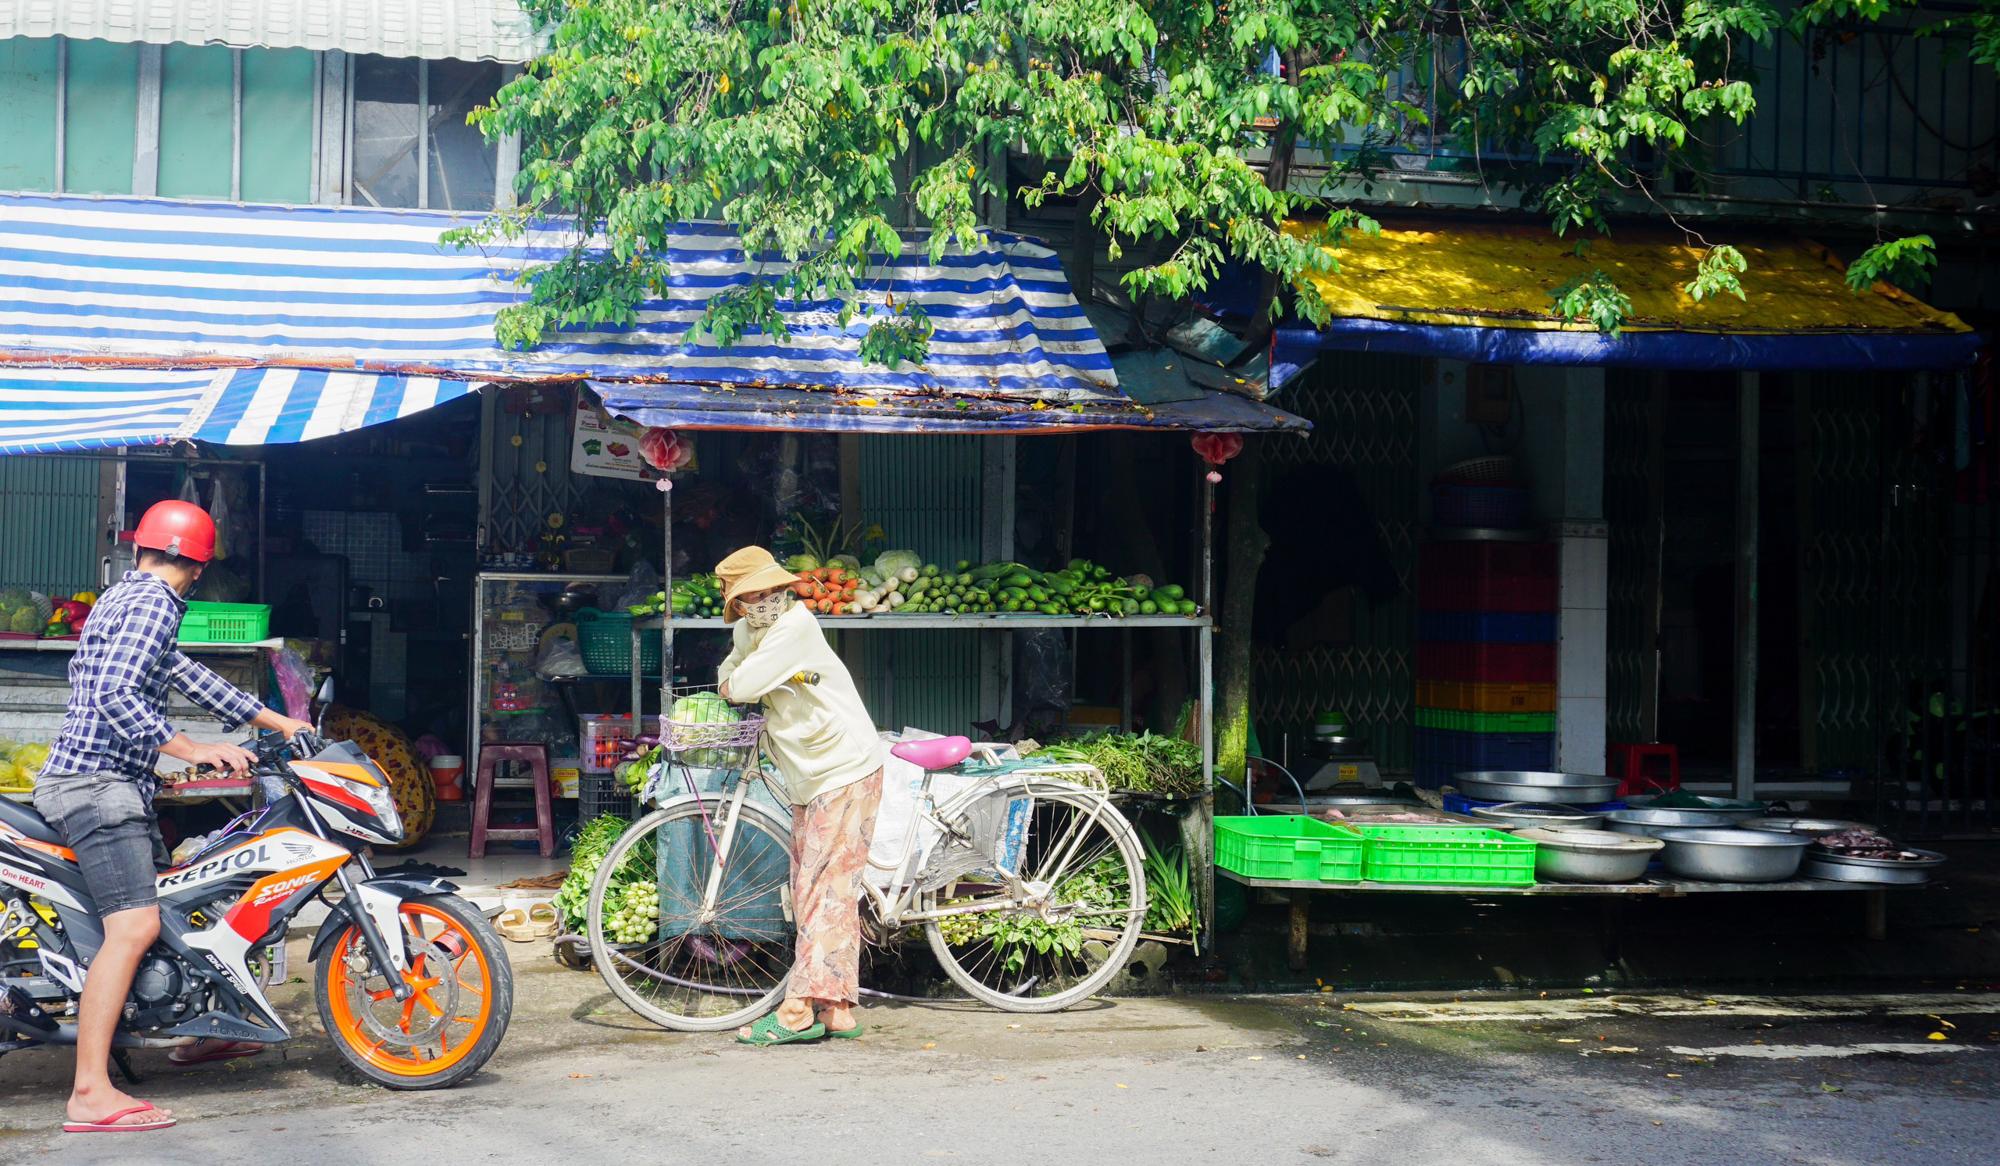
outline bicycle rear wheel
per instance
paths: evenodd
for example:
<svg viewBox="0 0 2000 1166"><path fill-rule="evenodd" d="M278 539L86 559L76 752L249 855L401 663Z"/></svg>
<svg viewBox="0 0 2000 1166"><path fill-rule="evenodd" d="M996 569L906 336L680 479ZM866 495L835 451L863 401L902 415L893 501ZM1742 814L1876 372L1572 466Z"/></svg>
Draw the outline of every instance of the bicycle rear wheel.
<svg viewBox="0 0 2000 1166"><path fill-rule="evenodd" d="M790 894L791 860L789 823L754 803L744 803L726 854L718 855L726 800L711 797L674 802L634 823L607 852L594 878L588 903L586 931L597 970L616 997L651 1022L678 1031L722 1031L739 1026L770 1010L781 996L795 958L795 935ZM702 909L709 883L719 867L718 891L712 909Z"/></svg>
<svg viewBox="0 0 2000 1166"><path fill-rule="evenodd" d="M1009 1012L1047 1012L1063 1009L1095 995L1126 965L1142 929L1146 903L1142 850L1134 829L1108 800L1096 792L1059 782L1036 781L1026 787L1030 803L1019 868L1023 893L1017 897L1001 878L974 873L918 895L920 911L961 909L964 913L924 922L930 946L948 976L975 999ZM1021 786L1010 786L987 795L1012 801L1024 795Z"/></svg>

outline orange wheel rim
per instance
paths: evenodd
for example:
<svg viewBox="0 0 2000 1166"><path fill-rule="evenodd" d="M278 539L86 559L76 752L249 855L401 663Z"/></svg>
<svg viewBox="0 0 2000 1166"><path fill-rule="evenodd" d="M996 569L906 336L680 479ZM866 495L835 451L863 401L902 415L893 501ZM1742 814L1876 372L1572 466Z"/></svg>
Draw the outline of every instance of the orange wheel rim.
<svg viewBox="0 0 2000 1166"><path fill-rule="evenodd" d="M405 928L424 938L402 978L415 991L399 1004L385 978L358 974L348 960L362 945L358 927L346 927L329 956L329 1008L339 1037L367 1063L390 1074L407 1077L430 1076L454 1066L470 1054L492 1018L492 974L485 955L469 931L458 920L427 904L405 903L399 912Z"/></svg>

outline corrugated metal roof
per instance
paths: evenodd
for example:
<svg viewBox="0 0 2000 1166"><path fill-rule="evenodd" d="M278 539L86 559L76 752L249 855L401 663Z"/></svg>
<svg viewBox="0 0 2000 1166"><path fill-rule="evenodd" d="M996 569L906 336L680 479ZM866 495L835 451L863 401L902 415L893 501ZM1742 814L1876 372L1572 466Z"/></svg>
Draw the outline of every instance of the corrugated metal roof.
<svg viewBox="0 0 2000 1166"><path fill-rule="evenodd" d="M219 44L239 48L299 48L434 59L483 60L517 63L533 58L540 45L532 20L515 0L0 0L0 38L53 36L148 44Z"/></svg>

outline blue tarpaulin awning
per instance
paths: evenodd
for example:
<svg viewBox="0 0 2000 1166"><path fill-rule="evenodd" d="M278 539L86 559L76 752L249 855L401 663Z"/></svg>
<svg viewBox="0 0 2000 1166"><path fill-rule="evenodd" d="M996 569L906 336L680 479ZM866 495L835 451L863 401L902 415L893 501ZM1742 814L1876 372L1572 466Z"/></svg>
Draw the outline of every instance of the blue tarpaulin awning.
<svg viewBox="0 0 2000 1166"><path fill-rule="evenodd" d="M769 428L804 416L825 427L878 432L1304 427L1275 410L1212 399L1149 410L1119 390L1110 358L1069 287L1056 254L1030 240L996 232L934 264L915 238L898 259L883 258L861 283L860 317L843 325L833 302L784 302L789 338L750 334L724 349L692 330L710 297L783 266L776 256L746 254L735 236L722 227L694 223L671 236L667 293L641 304L630 328L564 331L533 351L502 349L493 333L497 311L525 297L515 278L527 263L560 255L570 241L558 225L510 245L459 250L440 241L444 231L470 221L440 212L334 207L271 207L151 199L0 195L0 453L87 449L196 440L259 444L305 440L406 414L494 382L592 380L617 401L616 381L636 381L627 395L707 427ZM869 315L920 304L936 328L924 362L885 367L860 358Z"/></svg>
<svg viewBox="0 0 2000 1166"><path fill-rule="evenodd" d="M188 369L69 367L0 366L0 454L52 453L197 441L234 445L288 444L338 433L410 415L468 394L477 383L439 378L306 369L242 367Z"/></svg>

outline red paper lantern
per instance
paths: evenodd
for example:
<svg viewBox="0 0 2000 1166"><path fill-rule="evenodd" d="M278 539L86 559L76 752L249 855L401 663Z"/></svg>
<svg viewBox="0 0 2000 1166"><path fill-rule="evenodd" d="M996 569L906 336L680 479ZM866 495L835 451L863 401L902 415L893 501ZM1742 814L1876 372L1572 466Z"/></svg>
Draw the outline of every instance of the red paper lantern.
<svg viewBox="0 0 2000 1166"><path fill-rule="evenodd" d="M640 451L644 460L656 469L666 472L677 470L688 464L694 454L691 440L669 429L661 428L649 428L640 439Z"/></svg>
<svg viewBox="0 0 2000 1166"><path fill-rule="evenodd" d="M1196 433L1189 438L1192 448L1211 468L1206 476L1208 483L1217 484L1223 479L1218 471L1220 466L1241 452L1244 445L1244 438L1238 433Z"/></svg>

